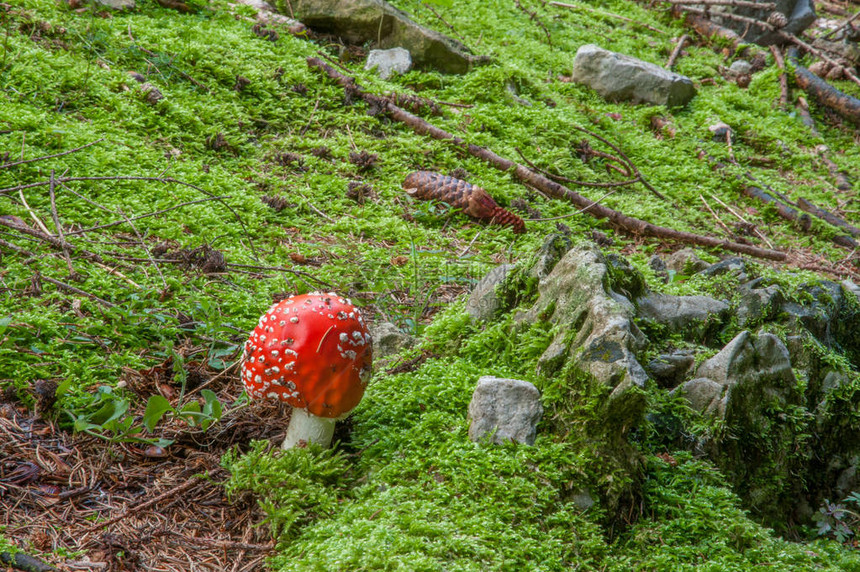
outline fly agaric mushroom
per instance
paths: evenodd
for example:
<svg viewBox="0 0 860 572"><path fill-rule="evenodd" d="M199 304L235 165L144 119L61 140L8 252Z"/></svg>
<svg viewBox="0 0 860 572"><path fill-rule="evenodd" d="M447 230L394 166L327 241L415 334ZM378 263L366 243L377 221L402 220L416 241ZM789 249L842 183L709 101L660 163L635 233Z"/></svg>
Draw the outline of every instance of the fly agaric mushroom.
<svg viewBox="0 0 860 572"><path fill-rule="evenodd" d="M272 306L261 318L244 347L241 376L250 399L277 398L291 405L294 409L282 448L287 449L314 442L327 448L330 444L336 420L345 418L361 400L371 373L372 339L359 310L349 300L332 293L313 293L290 297Z"/></svg>

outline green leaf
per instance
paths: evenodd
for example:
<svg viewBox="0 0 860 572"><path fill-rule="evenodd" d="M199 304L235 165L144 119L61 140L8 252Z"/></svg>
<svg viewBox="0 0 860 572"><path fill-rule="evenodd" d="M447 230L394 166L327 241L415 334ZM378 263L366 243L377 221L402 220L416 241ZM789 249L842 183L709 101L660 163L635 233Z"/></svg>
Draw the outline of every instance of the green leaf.
<svg viewBox="0 0 860 572"><path fill-rule="evenodd" d="M208 389L205 389L200 392L205 401L202 411L205 414L211 417L215 420L220 420L223 410L222 405L213 391Z"/></svg>
<svg viewBox="0 0 860 572"><path fill-rule="evenodd" d="M149 398L143 417L143 423L148 432L153 432L155 427L166 412L174 410L167 399L160 395L154 395Z"/></svg>
<svg viewBox="0 0 860 572"><path fill-rule="evenodd" d="M129 401L124 399L116 399L105 400L105 404L88 418L90 422L102 427L117 419L126 413L129 407Z"/></svg>

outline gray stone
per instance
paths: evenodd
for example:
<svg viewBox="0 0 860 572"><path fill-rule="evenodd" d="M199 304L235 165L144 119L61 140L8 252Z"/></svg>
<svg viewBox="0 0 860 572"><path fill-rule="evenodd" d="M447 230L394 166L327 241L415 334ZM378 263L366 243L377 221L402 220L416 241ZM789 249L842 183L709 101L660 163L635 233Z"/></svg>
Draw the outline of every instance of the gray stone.
<svg viewBox="0 0 860 572"><path fill-rule="evenodd" d="M134 9L135 7L135 0L96 0L97 3L109 8L117 10Z"/></svg>
<svg viewBox="0 0 860 572"><path fill-rule="evenodd" d="M729 306L726 302L717 300L706 296L675 296L660 294L652 294L638 299L639 317L666 326L671 333L690 332L699 335L703 335L717 327L724 321L728 314Z"/></svg>
<svg viewBox="0 0 860 572"><path fill-rule="evenodd" d="M587 44L579 48L575 57L572 76L574 81L588 85L605 98L612 101L624 101L629 100L635 103L647 103L672 107L686 105L695 95L696 91L690 79L662 68L660 66L625 55L609 51L593 44Z"/></svg>
<svg viewBox="0 0 860 572"><path fill-rule="evenodd" d="M667 271L667 266L664 260L657 255L653 255L649 261L649 265L654 272L657 277L661 278L663 283L667 283L669 280L669 275Z"/></svg>
<svg viewBox="0 0 860 572"><path fill-rule="evenodd" d="M701 271L701 275L710 276L733 275L743 282L747 278L745 261L741 258L737 257L731 257L711 265L707 268Z"/></svg>
<svg viewBox="0 0 860 572"><path fill-rule="evenodd" d="M280 13L292 14L304 24L315 31L336 35L348 42L356 44L372 43L374 49L383 49L401 47L408 50L416 66L435 69L445 73L466 73L475 65L485 62L488 58L476 57L460 42L417 24L405 13L382 0L276 0Z"/></svg>
<svg viewBox="0 0 860 572"><path fill-rule="evenodd" d="M688 248L684 248L673 253L667 257L665 266L679 274L687 275L691 275L709 268L710 264L699 258L693 249Z"/></svg>
<svg viewBox="0 0 860 572"><path fill-rule="evenodd" d="M860 302L860 286L859 286L849 279L846 279L841 282L844 291L853 294L859 304Z"/></svg>
<svg viewBox="0 0 860 572"><path fill-rule="evenodd" d="M778 337L767 333L754 336L748 331L742 331L717 354L700 365L696 372L697 378L706 378L722 387L723 397L726 401L724 406L709 405L703 412L714 413L732 422L738 422L748 428L757 428L764 423L761 413L763 408L776 408L801 402L788 350ZM701 398L696 404L702 406Z"/></svg>
<svg viewBox="0 0 860 572"><path fill-rule="evenodd" d="M657 381L659 386L666 388L673 388L685 378L695 363L695 357L692 351L686 350L679 350L671 353L659 355L648 363L645 370Z"/></svg>
<svg viewBox="0 0 860 572"><path fill-rule="evenodd" d="M751 289L745 289L742 294L736 310L736 314L739 326L745 326L748 322L757 320L768 319L774 316L785 299L780 289L777 285L772 285L765 288Z"/></svg>
<svg viewBox="0 0 860 572"><path fill-rule="evenodd" d="M590 491L584 489L576 492L572 495L570 500L581 510L587 510L593 507L596 503Z"/></svg>
<svg viewBox="0 0 860 572"><path fill-rule="evenodd" d="M404 349L412 346L416 342L414 337L401 331L395 324L388 322L381 322L370 327L370 331L373 342L373 350L374 358L383 358L395 354Z"/></svg>
<svg viewBox="0 0 860 572"><path fill-rule="evenodd" d="M838 345L856 343L854 332L844 332L841 324L837 322L837 316L844 300L842 287L837 283L827 280L821 280L816 283L803 285L799 289L799 294L804 295L801 302L788 300L784 301L780 307L780 311L788 315L788 322L801 326L812 334L820 341L828 346Z"/></svg>
<svg viewBox="0 0 860 572"><path fill-rule="evenodd" d="M528 271L528 275L539 280L546 278L564 254L568 252L572 247L572 243L569 237L562 234L550 234L544 241L536 256L535 262Z"/></svg>
<svg viewBox="0 0 860 572"><path fill-rule="evenodd" d="M691 408L704 414L713 416L724 417L726 408L726 387L712 380L703 377L699 377L686 382L682 387L683 396L688 400Z"/></svg>
<svg viewBox="0 0 860 572"><path fill-rule="evenodd" d="M496 290L506 279L515 266L511 264L503 264L489 271L480 282L473 289L465 306L465 310L475 321L490 321L503 306Z"/></svg>
<svg viewBox="0 0 860 572"><path fill-rule="evenodd" d="M744 60L737 60L730 65L730 71L736 74L741 75L741 74L748 75L752 73L752 65L748 62Z"/></svg>
<svg viewBox="0 0 860 572"><path fill-rule="evenodd" d="M543 413L543 408L540 402L540 393L534 385L523 380L497 378L492 376L483 376L479 380L469 405L469 415L470 421L469 436L472 441L481 441L488 438L495 444L503 444L511 441L529 445L534 443L536 435L536 427Z"/></svg>
<svg viewBox="0 0 860 572"><path fill-rule="evenodd" d="M604 258L593 244L572 247L554 267L552 271L538 286L538 299L532 308L517 316L517 320L533 323L544 319L560 326L558 332L538 361L540 373L552 375L568 362L578 369L592 376L596 381L611 388L607 404L607 422L627 427L640 415L644 406L643 394L634 390L643 387L648 377L634 355L645 345L645 337L633 322L634 310L630 302L609 288L608 271Z"/></svg>
<svg viewBox="0 0 860 572"><path fill-rule="evenodd" d="M387 80L394 74L403 74L409 71L413 65L409 51L398 47L385 50L371 50L368 55L364 69L369 70L376 68L377 73L381 79Z"/></svg>

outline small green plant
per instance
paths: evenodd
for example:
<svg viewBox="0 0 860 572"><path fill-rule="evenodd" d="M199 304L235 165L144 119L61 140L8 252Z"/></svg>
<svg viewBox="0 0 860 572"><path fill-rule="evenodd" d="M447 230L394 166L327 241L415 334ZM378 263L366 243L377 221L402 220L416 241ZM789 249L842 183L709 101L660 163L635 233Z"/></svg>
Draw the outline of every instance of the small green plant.
<svg viewBox="0 0 860 572"><path fill-rule="evenodd" d="M192 426L198 425L205 431L216 421L220 420L223 410L222 405L214 392L204 388L201 392L204 402L202 407L198 401L191 401L177 408L171 406L168 400L160 395L154 395L149 398L143 418L143 425L150 432L154 431L155 426L166 414L170 414L185 421Z"/></svg>
<svg viewBox="0 0 860 572"><path fill-rule="evenodd" d="M95 393L90 396L89 401L85 403L75 411L64 408L63 412L73 421L73 428L76 433L81 432L113 442L138 442L152 444L164 447L173 442L165 439L149 439L141 437L142 429L140 425L135 424L135 417L128 413L131 401L119 395L110 386L100 386Z"/></svg>
<svg viewBox="0 0 860 572"><path fill-rule="evenodd" d="M849 503L860 509L860 493L853 492L840 503L832 503L827 498L812 519L817 523L817 532L819 536L828 536L842 543L855 535L860 522L860 513L847 509L845 503Z"/></svg>

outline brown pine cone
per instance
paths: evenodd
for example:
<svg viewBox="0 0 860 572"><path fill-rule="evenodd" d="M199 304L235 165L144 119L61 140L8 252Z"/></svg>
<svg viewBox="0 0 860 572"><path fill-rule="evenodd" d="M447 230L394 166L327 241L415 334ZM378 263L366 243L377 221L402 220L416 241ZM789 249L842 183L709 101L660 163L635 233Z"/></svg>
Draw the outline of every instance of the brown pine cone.
<svg viewBox="0 0 860 572"><path fill-rule="evenodd" d="M471 217L513 227L514 232L519 233L525 232L525 225L523 220L518 216L499 206L489 194L482 188L456 178L429 171L417 171L408 175L403 183L404 190L412 196L425 200L437 200L442 201L460 210Z"/></svg>

